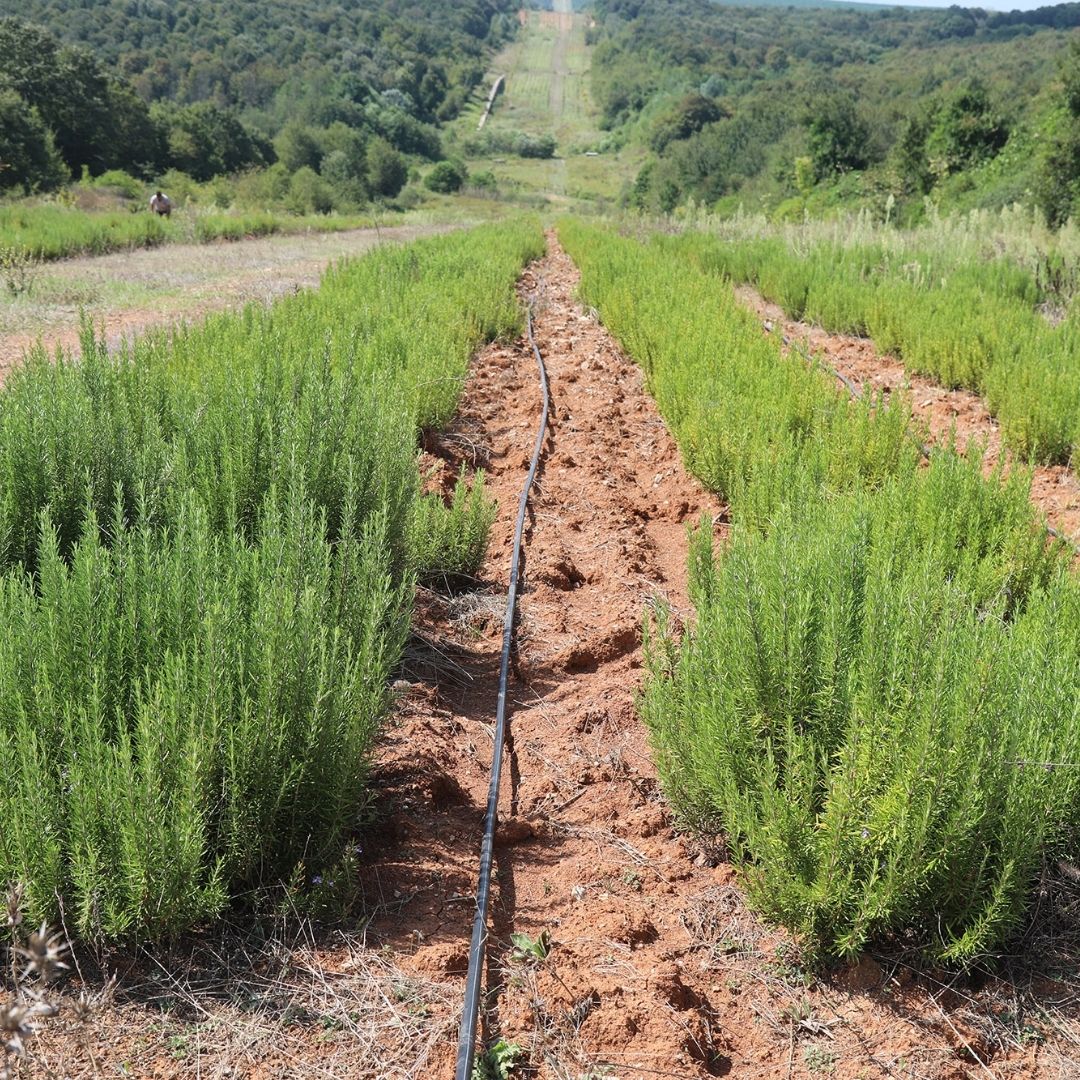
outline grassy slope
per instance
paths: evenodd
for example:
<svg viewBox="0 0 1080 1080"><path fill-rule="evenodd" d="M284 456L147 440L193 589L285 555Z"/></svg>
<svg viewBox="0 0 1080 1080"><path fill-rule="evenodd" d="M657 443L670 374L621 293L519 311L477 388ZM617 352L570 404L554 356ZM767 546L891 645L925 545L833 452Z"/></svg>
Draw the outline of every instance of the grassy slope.
<svg viewBox="0 0 1080 1080"><path fill-rule="evenodd" d="M517 40L501 52L495 59L484 86L477 90L453 129L449 139L459 142L475 132L491 82L501 73L507 80L487 123L489 130L523 131L533 134L555 134L558 144L555 158L548 160L526 159L503 154L469 158L470 171L492 170L502 188L511 188L525 194L551 194L561 205L572 199L597 200L617 197L624 181L635 173L643 158L641 150L606 151L593 158L583 153L604 139L598 125L598 112L589 93L589 75L592 49L584 41L589 15L573 14L570 28L560 28L557 13L532 11Z"/></svg>

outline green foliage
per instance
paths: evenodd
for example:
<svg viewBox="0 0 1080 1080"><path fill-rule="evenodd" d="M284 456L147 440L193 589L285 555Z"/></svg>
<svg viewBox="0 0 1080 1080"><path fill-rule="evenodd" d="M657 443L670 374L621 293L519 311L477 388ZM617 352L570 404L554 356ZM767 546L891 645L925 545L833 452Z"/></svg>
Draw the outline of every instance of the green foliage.
<svg viewBox="0 0 1080 1080"><path fill-rule="evenodd" d="M424 178L424 186L430 190L438 193L449 194L460 190L467 178L467 172L463 166L449 161L442 161L435 165Z"/></svg>
<svg viewBox="0 0 1080 1080"><path fill-rule="evenodd" d="M515 328L519 316L512 287L521 265L543 247L536 224L511 223L374 253L328 271L320 290L144 339L113 357L86 327L79 363L38 350L8 378L0 398L0 660L4 835L0 843L0 878L27 882L32 917L54 919L61 902L71 929L113 938L162 935L204 924L238 896L335 864L367 798L366 759L387 704L387 684L407 632L413 580L439 569L425 558L482 551L491 514L478 483L439 517L419 508L416 433L452 416L470 355L483 340Z"/></svg>
<svg viewBox="0 0 1080 1080"><path fill-rule="evenodd" d="M472 1072L472 1080L510 1080L518 1065L526 1056L526 1050L518 1044L500 1039L475 1057Z"/></svg>
<svg viewBox="0 0 1080 1080"><path fill-rule="evenodd" d="M1054 114L1049 125L1047 147L1041 165L1038 186L1038 202L1051 224L1060 224L1073 214L1080 203L1080 96L1080 44L1073 42L1061 63L1062 97L1064 106Z"/></svg>
<svg viewBox="0 0 1080 1080"><path fill-rule="evenodd" d="M979 80L970 80L945 102L938 111L927 137L926 150L932 171L940 175L955 173L992 157L1004 146L1008 138L1008 126L992 105L987 89Z"/></svg>
<svg viewBox="0 0 1080 1080"><path fill-rule="evenodd" d="M865 168L868 163L867 150L869 127L859 115L852 95L847 93L830 93L817 99L810 104L805 115L808 145L817 178L823 179L835 173Z"/></svg>
<svg viewBox="0 0 1080 1080"><path fill-rule="evenodd" d="M4 89L0 85L0 189L21 188L26 191L48 190L58 187L66 178L66 169L51 132L42 121L38 111L12 89Z"/></svg>
<svg viewBox="0 0 1080 1080"><path fill-rule="evenodd" d="M47 140L50 132L70 175L119 168L145 179L171 166L201 180L273 161L276 152L291 174L306 166L320 172L322 157L340 148L350 159L343 178L340 162L332 178L342 200L355 204L368 197L359 155L335 131L352 131L362 144L377 135L400 152L436 160L442 156L436 122L452 119L483 74L491 48L514 33L508 0L434 0L420 8L394 0L382 0L357 7L314 10L310 0L275 0L257 5L185 0L167 7L103 0L91 13L79 0L0 0L0 53L7 61L0 75L0 93L17 95L4 105L7 174L0 176L2 186L55 187ZM375 193L391 197L401 188L383 182Z"/></svg>
<svg viewBox="0 0 1080 1080"><path fill-rule="evenodd" d="M438 494L425 494L414 502L407 535L408 561L420 578L430 584L444 584L475 577L486 553L490 529L498 507L485 496L483 471L478 471L470 487L463 470L457 481L449 506Z"/></svg>
<svg viewBox="0 0 1080 1080"><path fill-rule="evenodd" d="M291 212L299 214L327 214L333 209L333 193L330 185L309 166L303 166L292 175L286 200L286 205Z"/></svg>
<svg viewBox="0 0 1080 1080"><path fill-rule="evenodd" d="M389 198L396 196L404 186L408 179L408 167L404 158L385 139L375 138L368 144L366 162L368 181L371 191L375 194Z"/></svg>
<svg viewBox="0 0 1080 1080"><path fill-rule="evenodd" d="M463 151L472 156L489 156L499 154L514 154L523 158L548 159L554 156L557 146L556 137L551 134L539 135L500 127L492 126L475 135L470 136L461 142Z"/></svg>
<svg viewBox="0 0 1080 1080"><path fill-rule="evenodd" d="M0 207L0 246L21 250L36 259L52 260L82 253L98 254L177 241L183 242L228 239L301 231L330 231L371 225L371 219L366 217L340 217L323 214L313 217L294 217L284 213L252 212L219 213L192 207L168 221L148 213L110 212L88 212L64 205L21 203ZM320 178L316 177L319 191L337 196ZM286 177L286 186L279 199L283 204L288 197L290 179ZM176 202L180 202L172 185L163 181L162 187L173 194ZM258 206L264 201L255 195L248 198ZM304 198L303 205L308 207L310 200Z"/></svg>
<svg viewBox="0 0 1080 1080"><path fill-rule="evenodd" d="M1009 447L1032 462L1068 462L1080 440L1080 351L1074 317L1052 327L1035 307L1042 297L1031 272L1001 258L958 267L930 254L908 251L893 256L881 246L790 245L772 240L723 243L687 238L685 243L703 266L741 283L751 283L793 317L816 322L834 331L872 336L879 351L899 356L910 370L929 374L949 387L963 386L984 394Z"/></svg>
<svg viewBox="0 0 1080 1080"><path fill-rule="evenodd" d="M0 245L24 250L41 259L54 259L80 253L98 254L121 249L152 246L164 242L170 234L170 225L155 215L145 214L134 215L127 212L89 213L70 207L54 204L13 204L0 207Z"/></svg>
<svg viewBox="0 0 1080 1080"><path fill-rule="evenodd" d="M268 148L253 136L233 113L208 101L179 108L155 106L152 115L163 131L170 163L197 180L205 181L214 176L265 163L268 159Z"/></svg>
<svg viewBox="0 0 1080 1080"><path fill-rule="evenodd" d="M650 137L650 147L658 153L662 153L671 142L688 138L708 125L730 116L713 98L699 94L691 94L683 98L658 119Z"/></svg>
<svg viewBox="0 0 1080 1080"><path fill-rule="evenodd" d="M111 190L130 200L138 200L143 197L147 185L123 170L119 169L111 169L94 178L91 182L92 187L100 189Z"/></svg>
<svg viewBox="0 0 1080 1080"><path fill-rule="evenodd" d="M274 139L274 149L277 159L289 173L294 173L305 167L318 172L322 158L322 151L317 140L309 127L298 121L293 121L285 126Z"/></svg>
<svg viewBox="0 0 1080 1080"><path fill-rule="evenodd" d="M25 248L21 247L0 247L0 282L9 296L15 297L27 295L32 291L40 261Z"/></svg>
<svg viewBox="0 0 1080 1080"><path fill-rule="evenodd" d="M569 251L583 264L582 297L601 311L606 324L645 370L649 386L689 468L730 502L739 520L759 528L767 524L793 486L807 482L833 493L876 483L916 460L918 450L906 434L910 409L901 394L884 403L866 401L852 409L843 390L794 355L780 356L774 342L762 336L758 320L706 274L689 269L696 247L713 248L709 242L690 237L652 239L644 250L640 244L606 235L575 222L559 228ZM716 363L716 357L738 357L738 363ZM602 259L588 254L594 247L603 251ZM669 329L657 335L658 325Z"/></svg>
<svg viewBox="0 0 1080 1080"><path fill-rule="evenodd" d="M679 646L652 639L652 679L643 704L668 790L686 820L724 832L757 906L827 952L848 955L892 934L913 938L942 960L966 961L996 947L1017 926L1044 858L1060 849L1077 823L1077 785L1069 770L1041 768L1035 762L1075 761L1080 745L1073 692L1080 671L1079 592L1032 523L1023 482L1004 487L982 481L977 465L944 454L925 472L893 479L875 494L791 504L765 539L739 533L716 565L708 532L697 538L692 566L697 622Z"/></svg>
<svg viewBox="0 0 1080 1080"><path fill-rule="evenodd" d="M96 173L113 166L139 173L160 160L160 139L157 130L130 86L116 77L87 50L63 45L45 30L11 18L0 18L0 54L5 57L4 71L0 74L0 87L14 92L35 109L42 123L50 131L72 177L78 175L84 166Z"/></svg>
<svg viewBox="0 0 1080 1080"><path fill-rule="evenodd" d="M524 933L511 933L512 953L512 959L521 962L534 962L541 961L547 958L551 950L551 936L549 930L543 930L535 939Z"/></svg>
<svg viewBox="0 0 1080 1080"><path fill-rule="evenodd" d="M92 49L105 63L129 76L141 95L150 100L176 100L180 105L211 99L226 107L248 110L277 122L260 125L273 132L295 117L318 126L328 123L327 112L345 113L368 95L392 88L403 94L422 119L434 119L456 89L473 87L483 77L487 49L514 34L516 7L505 0L431 0L421 5L392 0L356 5L320 5L308 0L266 0L256 3L227 0L174 0L168 6L112 0L86 7L81 0L0 0L0 14L15 14Z"/></svg>
<svg viewBox="0 0 1080 1080"><path fill-rule="evenodd" d="M828 7L714 3L710 0L597 0L593 30L592 94L618 139L651 146L648 191L634 190L632 204L653 210L690 200L711 203L734 194L745 204L776 209L800 194L790 173L793 159L812 156L818 181L841 204L880 205L888 193L909 202L903 212L921 213L921 195L937 186L941 198L963 205L1000 206L1034 189L1040 154L1021 153L997 172L984 171L1014 134L1035 140L1048 112L1048 85L1080 14L1072 5L1006 14L974 10L871 9L849 5ZM683 126L678 121L680 103L700 97L714 101L728 120ZM808 200L796 209L816 213L828 208ZM849 182L853 172L864 179L859 185Z"/></svg>
<svg viewBox="0 0 1080 1080"><path fill-rule="evenodd" d="M1080 825L1080 776L1053 763L1076 762L1080 748L1076 687L1080 672L1080 590L1064 555L1034 518L1023 473L984 477L981 458L940 449L923 469L907 435L907 405L849 403L826 373L789 356L699 267L710 262L740 280L752 265L795 307L831 303L827 275L881 258L843 250L792 261L783 244L729 245L698 237L654 238L647 245L569 221L559 234L583 270L582 293L639 363L691 469L730 502L735 528L720 547L706 521L695 537L691 558L691 593L697 620L679 636L661 605L646 637L650 678L641 701L667 794L687 825L725 836L756 904L822 953L850 955L873 941L896 936L944 961L965 963L999 946L1021 921L1043 862L1067 851ZM1031 280L1004 264L971 271L995 295L1030 295ZM796 261L810 264L802 277L791 268Z"/></svg>

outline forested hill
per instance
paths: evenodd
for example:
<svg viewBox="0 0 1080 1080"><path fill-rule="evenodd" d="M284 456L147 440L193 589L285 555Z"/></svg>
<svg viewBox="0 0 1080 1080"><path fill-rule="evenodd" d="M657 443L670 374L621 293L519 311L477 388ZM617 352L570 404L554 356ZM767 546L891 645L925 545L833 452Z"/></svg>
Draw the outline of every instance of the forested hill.
<svg viewBox="0 0 1080 1080"><path fill-rule="evenodd" d="M439 124L455 116L486 69L492 50L515 33L517 5L513 0L357 0L344 5L308 0L0 0L0 186L54 187L64 169L73 176L119 168L147 178L173 167L199 179L279 161L289 177L304 168L320 173L329 159L335 188L351 185L356 199L400 189L403 163L387 156L387 150L433 161L441 156Z"/></svg>
<svg viewBox="0 0 1080 1080"><path fill-rule="evenodd" d="M816 212L862 200L883 204L891 194L901 209L921 208L926 194L949 206L1002 205L1015 199L1037 199L1058 217L1076 193L1049 182L1045 167L1050 157L1069 157L1076 121L1062 92L1062 66L1080 24L1080 3L1070 3L1025 12L991 13L976 9L831 8L821 9L720 4L704 0L596 0L591 88L615 141L641 140L653 151L629 197L643 207L667 209L690 198L708 203L762 205L774 212Z"/></svg>
<svg viewBox="0 0 1080 1080"><path fill-rule="evenodd" d="M0 15L11 15L45 27L68 42L82 44L128 79L146 100L210 101L281 118L304 96L328 90L328 80L346 79L382 90L395 89L409 96L426 118L452 114L485 69L487 45L502 41L512 33L517 5L509 0L362 0L341 5L315 0L0 0Z"/></svg>

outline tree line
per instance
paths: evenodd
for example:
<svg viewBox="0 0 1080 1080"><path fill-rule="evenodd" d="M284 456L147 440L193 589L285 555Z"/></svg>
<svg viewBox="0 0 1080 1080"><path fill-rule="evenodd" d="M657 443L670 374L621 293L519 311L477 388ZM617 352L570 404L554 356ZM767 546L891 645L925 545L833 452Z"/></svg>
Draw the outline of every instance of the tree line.
<svg viewBox="0 0 1080 1080"><path fill-rule="evenodd" d="M489 50L515 31L510 0L430 0L422 6L397 0L369 0L353 8L324 9L308 0L159 3L155 0L82 4L74 0L0 0L0 15L12 10L30 18L0 17L0 53L6 61L0 72L0 189L48 190L81 175L117 169L148 179L172 167L200 181L246 169L276 165L268 186L280 185L301 169L347 192L353 200L396 193L406 180L409 156L438 161L442 154L439 126L458 112L483 74Z"/></svg>
<svg viewBox="0 0 1080 1080"><path fill-rule="evenodd" d="M736 199L795 214L861 199L919 214L926 195L964 207L1036 200L1053 221L1069 215L1077 190L1071 179L1080 160L1080 139L1060 89L1060 67L1073 29L1080 25L1080 4L1004 14L955 7L947 10L778 8L721 5L703 0L597 0L592 88L614 142L642 141L653 151L625 197L632 205L666 211L690 198L712 204Z"/></svg>

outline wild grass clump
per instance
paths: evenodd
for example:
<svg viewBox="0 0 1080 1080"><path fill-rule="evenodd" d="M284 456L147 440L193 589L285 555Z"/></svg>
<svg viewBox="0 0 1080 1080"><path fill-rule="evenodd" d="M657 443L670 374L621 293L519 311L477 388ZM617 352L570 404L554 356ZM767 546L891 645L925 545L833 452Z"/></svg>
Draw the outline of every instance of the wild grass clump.
<svg viewBox="0 0 1080 1080"><path fill-rule="evenodd" d="M35 919L63 916L82 935L153 938L203 924L239 897L334 865L369 796L366 762L387 704L387 681L402 652L416 576L475 572L492 514L479 481L438 512L421 500L416 448L421 428L452 416L471 354L484 340L520 325L512 287L524 261L543 250L539 228L519 221L378 252L330 271L319 291L141 340L113 358L86 327L81 360L37 354L10 376L0 396L0 715L4 831L0 841L0 879L25 882L27 907Z"/></svg>
<svg viewBox="0 0 1080 1080"><path fill-rule="evenodd" d="M656 238L647 245L571 221L559 233L583 270L582 292L648 374L648 382L692 469L732 504L733 538L720 547L707 524L695 536L691 560L691 593L697 621L679 638L661 606L647 637L650 676L641 703L668 796L687 825L725 837L755 903L822 955L850 955L874 940L899 939L941 960L965 964L999 947L1023 917L1042 864L1075 845L1080 826L1080 592L1063 549L1034 518L1023 470L985 477L977 449L965 458L944 447L921 468L904 403L847 402L826 373L782 353L693 256L729 257L715 241ZM1024 284L1005 273L1004 290Z"/></svg>

